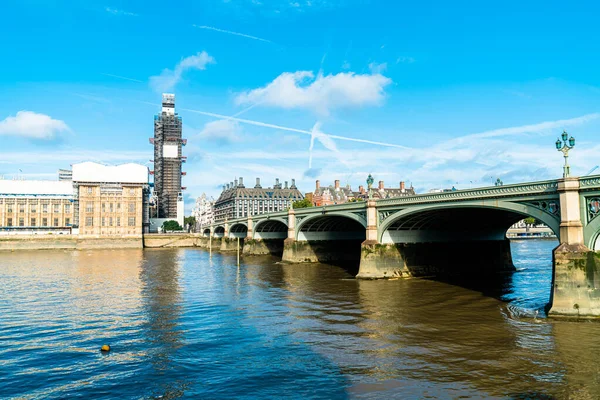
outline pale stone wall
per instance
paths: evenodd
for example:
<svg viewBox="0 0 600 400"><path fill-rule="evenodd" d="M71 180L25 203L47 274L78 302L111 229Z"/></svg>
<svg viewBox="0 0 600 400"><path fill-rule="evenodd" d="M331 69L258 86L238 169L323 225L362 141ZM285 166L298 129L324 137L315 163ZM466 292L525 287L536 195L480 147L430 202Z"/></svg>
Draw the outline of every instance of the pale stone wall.
<svg viewBox="0 0 600 400"><path fill-rule="evenodd" d="M142 239L141 235L136 237L134 236L123 238L89 237L82 237L75 235L13 235L9 236L0 236L0 251L29 250L58 249L108 249L131 248L142 248Z"/></svg>

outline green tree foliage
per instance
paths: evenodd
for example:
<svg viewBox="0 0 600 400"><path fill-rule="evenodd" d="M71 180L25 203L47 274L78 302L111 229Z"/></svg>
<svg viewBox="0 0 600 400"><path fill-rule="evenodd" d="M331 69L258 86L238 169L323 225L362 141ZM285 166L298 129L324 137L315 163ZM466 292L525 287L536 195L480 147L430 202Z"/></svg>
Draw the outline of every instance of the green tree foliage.
<svg viewBox="0 0 600 400"><path fill-rule="evenodd" d="M196 219L194 216L190 216L188 217L184 217L184 225L189 225L190 227L194 227L196 223Z"/></svg>
<svg viewBox="0 0 600 400"><path fill-rule="evenodd" d="M525 224L531 226L535 226L543 224L544 223L540 221L533 217L528 217L524 219Z"/></svg>
<svg viewBox="0 0 600 400"><path fill-rule="evenodd" d="M313 207L313 205L308 199L304 199L302 200L294 201L293 203L293 207L294 209L305 208Z"/></svg>
<svg viewBox="0 0 600 400"><path fill-rule="evenodd" d="M163 232L172 231L180 231L184 229L179 225L177 221L173 220L167 220L169 221L165 221L162 226Z"/></svg>

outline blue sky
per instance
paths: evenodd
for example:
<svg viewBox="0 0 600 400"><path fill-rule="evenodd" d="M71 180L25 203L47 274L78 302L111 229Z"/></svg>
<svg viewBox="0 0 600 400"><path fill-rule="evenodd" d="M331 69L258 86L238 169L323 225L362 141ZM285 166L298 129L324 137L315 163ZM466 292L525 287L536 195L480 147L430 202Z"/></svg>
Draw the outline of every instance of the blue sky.
<svg viewBox="0 0 600 400"><path fill-rule="evenodd" d="M3 4L3 52L0 75L0 175L9 178L20 171L26 179L55 178L57 169L75 162L93 160L113 164L124 162L147 163L152 157L153 114L159 112L162 91L176 93L176 107L184 122L184 137L188 138L185 184L188 202L204 192L217 198L222 184L242 175L248 185L261 176L264 185L295 178L302 191L313 190L315 178L327 185L337 178L356 189L370 173L390 187L397 187L400 179L412 183L419 193L442 187L464 188L488 185L498 177L508 183L560 177L563 160L553 143L564 128L578 139L570 159L573 173L583 175L600 163L600 39L597 18L600 8L597 2L532 1L524 2L424 1L418 2L362 0L221 0L181 1L173 6L155 1L6 0Z"/></svg>

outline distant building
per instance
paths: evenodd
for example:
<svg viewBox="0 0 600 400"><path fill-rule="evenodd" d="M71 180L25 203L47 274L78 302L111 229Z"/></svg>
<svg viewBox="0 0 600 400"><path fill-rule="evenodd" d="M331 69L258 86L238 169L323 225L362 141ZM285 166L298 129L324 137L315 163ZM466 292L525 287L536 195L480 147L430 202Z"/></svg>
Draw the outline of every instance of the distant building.
<svg viewBox="0 0 600 400"><path fill-rule="evenodd" d="M223 186L223 191L214 204L215 221L218 222L230 219L245 217L249 215L256 215L286 210L290 207L292 202L304 199L303 195L297 188L295 184L295 179L292 179L289 188L286 180L283 186L277 177L274 187L263 188L260 183L260 178L256 178L256 185L252 188L246 188L243 183L243 178L240 176L239 181L236 179L232 182Z"/></svg>
<svg viewBox="0 0 600 400"><path fill-rule="evenodd" d="M212 224L215 220L215 216L214 209L215 201L208 199L204 192L200 197L197 198L195 206L192 212L192 216L194 216L196 220L196 224L197 228L201 228L208 225Z"/></svg>
<svg viewBox="0 0 600 400"><path fill-rule="evenodd" d="M343 204L355 198L355 192L352 191L350 185L340 186L340 181L335 179L333 187L332 185L325 187L320 185L320 180L316 180L315 189L314 193L307 193L307 197L312 198L312 202L314 206L324 206L334 204Z"/></svg>
<svg viewBox="0 0 600 400"><path fill-rule="evenodd" d="M109 166L92 162L85 162L73 165L73 187L75 191L76 208L74 218L78 222L79 234L100 236L113 235L125 236L130 235L140 235L148 231L149 224L148 205L149 190L148 177L148 168L143 165L130 163L116 166Z"/></svg>
<svg viewBox="0 0 600 400"><path fill-rule="evenodd" d="M384 187L384 181L379 181L377 187L372 189L372 199L382 199L404 197L417 195L412 185L408 188L407 188L404 181L400 181L399 186L395 188L389 188ZM369 197L368 189L365 190L363 186L359 186L359 191L354 195L358 198L365 200Z"/></svg>
<svg viewBox="0 0 600 400"><path fill-rule="evenodd" d="M182 175L186 175L182 170L182 163L186 162L182 152L182 146L186 144L186 140L182 138L182 119L175 111L175 95L164 93L162 97L162 112L154 117L154 137L149 140L154 146L154 171L150 172L154 175L153 203L157 210L157 218L176 220L183 226L184 208L182 190Z"/></svg>
<svg viewBox="0 0 600 400"><path fill-rule="evenodd" d="M59 169L58 171L58 175L59 181L71 181L72 179L72 170L63 169Z"/></svg>
<svg viewBox="0 0 600 400"><path fill-rule="evenodd" d="M314 206L323 206L335 204L342 204L347 202L367 200L369 197L368 189L361 185L357 191L353 191L349 185L340 186L340 180L335 180L333 185L325 187L320 185L320 181L317 179L314 193L307 193L306 197L311 199ZM413 187L407 188L402 180L398 188L384 188L384 181L379 181L378 186L371 189L371 194L373 199L381 199L407 196L411 196L416 194Z"/></svg>
<svg viewBox="0 0 600 400"><path fill-rule="evenodd" d="M71 233L71 228L74 223L74 200L72 183L67 181L11 180L0 180L0 233L22 233L26 234L39 233Z"/></svg>

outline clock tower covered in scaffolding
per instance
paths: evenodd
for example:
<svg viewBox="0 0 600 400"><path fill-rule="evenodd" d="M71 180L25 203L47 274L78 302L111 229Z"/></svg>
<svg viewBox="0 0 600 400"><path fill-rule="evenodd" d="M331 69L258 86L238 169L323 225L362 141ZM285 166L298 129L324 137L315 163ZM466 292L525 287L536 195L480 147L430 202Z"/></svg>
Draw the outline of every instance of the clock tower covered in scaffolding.
<svg viewBox="0 0 600 400"><path fill-rule="evenodd" d="M149 140L154 146L154 189L152 199L155 211L151 217L173 220L177 220L183 227L184 209L182 191L186 189L182 185L182 175L186 175L182 170L182 164L187 159L182 154L182 148L186 143L186 139L182 139L182 119L175 111L175 95L164 93L162 97L162 109L160 114L154 116L154 137Z"/></svg>

